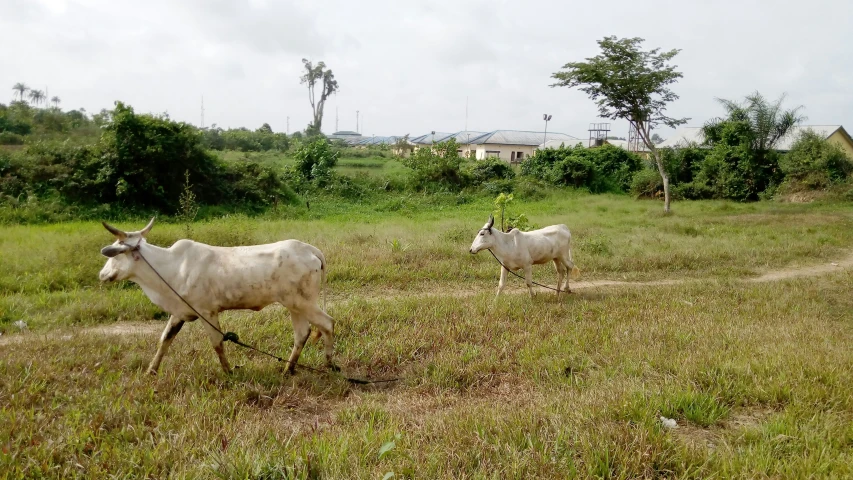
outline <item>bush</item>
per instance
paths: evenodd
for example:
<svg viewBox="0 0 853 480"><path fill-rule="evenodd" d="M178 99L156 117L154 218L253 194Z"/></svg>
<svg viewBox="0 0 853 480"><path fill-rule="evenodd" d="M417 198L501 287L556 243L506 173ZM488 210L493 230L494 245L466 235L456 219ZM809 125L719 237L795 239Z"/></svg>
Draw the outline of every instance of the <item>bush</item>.
<svg viewBox="0 0 853 480"><path fill-rule="evenodd" d="M24 137L21 135L16 133L5 131L7 132L0 132L0 145L24 145Z"/></svg>
<svg viewBox="0 0 853 480"><path fill-rule="evenodd" d="M554 184L588 189L594 193L609 191L630 191L634 173L642 168L642 160L635 154L615 146L609 145L593 148L585 148L579 144L574 147L561 146L557 149L544 149L540 150L523 162L521 168L522 174L549 181Z"/></svg>
<svg viewBox="0 0 853 480"><path fill-rule="evenodd" d="M461 172L462 159L458 154L458 143L452 139L446 142L438 143L431 148L423 147L415 151L407 158L398 159L402 164L413 170L412 185L417 190L459 190L468 184L470 180L466 172Z"/></svg>
<svg viewBox="0 0 853 480"><path fill-rule="evenodd" d="M780 167L786 176L785 186L789 190L809 190L824 189L836 183L846 180L853 172L853 159L847 156L840 146L832 143L812 131L806 131L796 140L791 149L780 161Z"/></svg>
<svg viewBox="0 0 853 480"><path fill-rule="evenodd" d="M273 203L295 200L295 195L285 184L282 176L272 169L250 162L223 163L201 147L199 131L190 125L173 122L167 118L135 114L130 107L117 102L98 144L76 145L70 142L36 142L17 152L0 152L0 196L7 205L20 209L20 198L47 200L94 209L112 205L115 211L149 212L154 211L170 214L176 211L186 182L184 172L188 172L191 182L196 186L193 191L201 205L240 205L254 209Z"/></svg>
<svg viewBox="0 0 853 480"><path fill-rule="evenodd" d="M331 179L332 173L332 169L337 163L339 153L333 149L328 141L324 137L320 137L312 141L301 144L294 153L294 157L296 161L296 170L303 180L312 181L321 186L326 184Z"/></svg>
<svg viewBox="0 0 853 480"><path fill-rule="evenodd" d="M631 183L630 192L637 198L656 198L663 195L663 186L660 174L656 169L646 168L635 173Z"/></svg>
<svg viewBox="0 0 853 480"><path fill-rule="evenodd" d="M468 175L470 176L472 184L479 185L492 180L510 180L515 177L515 173L510 165L506 162L502 160L494 158L489 158L481 161L475 161L468 169Z"/></svg>

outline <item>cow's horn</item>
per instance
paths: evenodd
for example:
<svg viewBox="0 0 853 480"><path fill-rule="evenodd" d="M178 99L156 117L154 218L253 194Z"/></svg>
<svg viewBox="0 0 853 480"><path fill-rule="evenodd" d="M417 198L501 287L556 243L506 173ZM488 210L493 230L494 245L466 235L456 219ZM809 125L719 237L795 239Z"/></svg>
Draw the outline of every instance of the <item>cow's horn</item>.
<svg viewBox="0 0 853 480"><path fill-rule="evenodd" d="M143 237L147 236L153 226L156 217L152 217L148 224L143 228L140 232Z"/></svg>
<svg viewBox="0 0 853 480"><path fill-rule="evenodd" d="M111 233L117 238L121 241L125 240L127 238L127 234L124 232L112 226L105 222L102 222L103 226Z"/></svg>

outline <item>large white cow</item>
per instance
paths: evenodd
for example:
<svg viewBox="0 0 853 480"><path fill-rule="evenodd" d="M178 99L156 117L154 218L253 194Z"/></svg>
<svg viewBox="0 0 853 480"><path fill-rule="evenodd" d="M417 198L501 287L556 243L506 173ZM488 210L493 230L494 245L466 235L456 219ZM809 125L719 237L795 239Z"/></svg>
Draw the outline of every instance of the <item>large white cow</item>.
<svg viewBox="0 0 853 480"><path fill-rule="evenodd" d="M98 276L102 282L129 280L138 284L151 301L171 315L167 325L161 336L156 354L149 366L148 373L155 375L170 344L185 322L196 320L199 316L168 287L173 288L200 314L211 323L202 322L225 373L231 370L225 354L218 318L221 311L239 309L260 310L269 304L278 303L290 310L294 331L294 344L287 369L292 372L308 337L311 324L316 327L324 338L326 362L330 368L337 369L333 363L334 321L318 304L321 289L325 291L326 263L322 252L309 244L294 240L286 240L271 244L228 248L212 246L184 239L165 249L145 242L154 222L153 217L146 227L137 232L124 232L104 223L105 228L117 237L115 243L102 249L100 253L109 258Z"/></svg>
<svg viewBox="0 0 853 480"><path fill-rule="evenodd" d="M565 291L570 293L569 277L577 274L578 270L574 264L571 251L571 233L565 225L555 225L528 232L523 232L513 228L508 234L494 228L494 219L491 214L488 221L479 231L469 251L473 255L484 249L491 250L504 267L501 267L501 274L497 295L498 297L505 286L507 274L507 268L513 271L520 269L524 270L525 280L531 296L533 297L532 266L553 261L558 275L557 296L561 290L561 285L565 276Z"/></svg>

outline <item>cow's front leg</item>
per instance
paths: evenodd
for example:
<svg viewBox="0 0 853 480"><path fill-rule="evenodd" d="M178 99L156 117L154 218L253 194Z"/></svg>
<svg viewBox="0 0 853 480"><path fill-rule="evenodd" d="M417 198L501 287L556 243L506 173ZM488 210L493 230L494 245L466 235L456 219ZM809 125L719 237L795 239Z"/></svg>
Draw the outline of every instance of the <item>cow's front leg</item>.
<svg viewBox="0 0 853 480"><path fill-rule="evenodd" d="M174 338L180 331L184 323L185 322L172 314L160 338L157 351L148 368L147 373L152 375L156 375L159 369L160 364L164 356L168 350Z"/></svg>
<svg viewBox="0 0 853 480"><path fill-rule="evenodd" d="M223 336L219 322L219 314L212 314L210 315L205 315L205 317L209 322L202 321L204 325L212 346L218 357L221 365L226 374L231 374L231 368L225 355L224 347Z"/></svg>
<svg viewBox="0 0 853 480"><path fill-rule="evenodd" d="M532 265L526 265L524 268L525 279L531 298L535 297L534 296L532 277Z"/></svg>
<svg viewBox="0 0 853 480"><path fill-rule="evenodd" d="M495 299L497 299L500 294L504 288L506 283L507 275L508 270L505 267L501 266L501 271L500 276L499 285Z"/></svg>

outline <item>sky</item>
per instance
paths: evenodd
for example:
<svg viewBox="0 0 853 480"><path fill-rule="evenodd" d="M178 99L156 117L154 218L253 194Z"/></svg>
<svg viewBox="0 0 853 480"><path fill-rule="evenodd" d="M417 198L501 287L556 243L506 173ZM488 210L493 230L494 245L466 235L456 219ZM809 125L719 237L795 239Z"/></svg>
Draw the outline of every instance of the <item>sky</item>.
<svg viewBox="0 0 853 480"><path fill-rule="evenodd" d="M203 96L205 125L256 128L267 122L278 132L301 130L312 120L306 87L300 84L303 58L324 62L335 74L341 90L326 103L323 132L339 130L355 130L357 110L362 135L419 135L434 131L509 129L543 131L545 113L553 115L547 130L587 138L588 124L602 121L593 102L577 89L551 88L551 75L567 63L598 54L597 40L609 35L644 38L646 48L681 49L673 62L685 76L672 88L680 97L667 111L674 117L690 117L689 125L698 126L723 112L715 98L739 99L756 90L773 99L786 92L786 106L804 105L809 124L843 124L853 129L853 31L846 24L853 15L853 2L846 0L774 1L770 0L610 1L604 2L465 0L345 1L205 0L0 0L0 88L0 103L12 100L14 83L21 82L60 97L63 109L84 108L92 114L121 100L139 112L166 113L173 119L199 125ZM611 135L627 137L627 122L613 121ZM671 130L658 131L665 139Z"/></svg>

